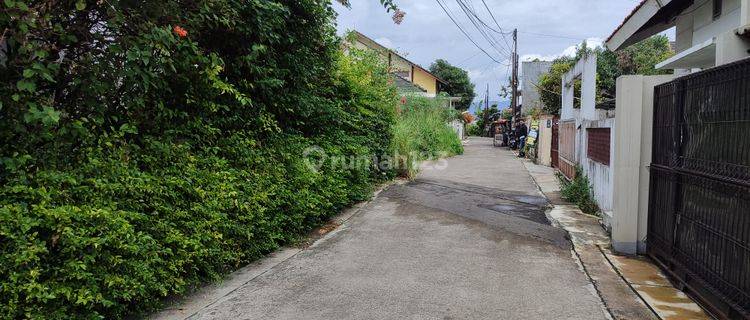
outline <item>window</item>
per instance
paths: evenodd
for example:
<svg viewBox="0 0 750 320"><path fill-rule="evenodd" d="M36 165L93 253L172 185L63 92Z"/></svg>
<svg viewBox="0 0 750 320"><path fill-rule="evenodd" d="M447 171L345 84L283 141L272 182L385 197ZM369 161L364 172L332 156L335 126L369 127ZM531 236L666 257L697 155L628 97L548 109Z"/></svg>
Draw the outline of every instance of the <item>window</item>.
<svg viewBox="0 0 750 320"><path fill-rule="evenodd" d="M610 140L611 128L587 128L587 155L589 159L605 165L610 165Z"/></svg>
<svg viewBox="0 0 750 320"><path fill-rule="evenodd" d="M713 19L715 20L719 18L721 16L722 12L722 8L723 0L713 0Z"/></svg>

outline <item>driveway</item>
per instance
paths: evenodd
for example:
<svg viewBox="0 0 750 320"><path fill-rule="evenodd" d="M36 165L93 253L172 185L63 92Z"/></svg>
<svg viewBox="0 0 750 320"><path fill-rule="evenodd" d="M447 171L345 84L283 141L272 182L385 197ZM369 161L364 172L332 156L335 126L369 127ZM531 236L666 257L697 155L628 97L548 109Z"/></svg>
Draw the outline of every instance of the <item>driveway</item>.
<svg viewBox="0 0 750 320"><path fill-rule="evenodd" d="M592 285L575 260L563 231L550 225L544 213L547 205L522 163L504 148L493 148L491 139L474 138L468 141L465 154L438 164L444 170L425 170L415 181L387 188L343 225L307 249L286 260L194 315L192 319L546 319L607 319L606 312Z"/></svg>

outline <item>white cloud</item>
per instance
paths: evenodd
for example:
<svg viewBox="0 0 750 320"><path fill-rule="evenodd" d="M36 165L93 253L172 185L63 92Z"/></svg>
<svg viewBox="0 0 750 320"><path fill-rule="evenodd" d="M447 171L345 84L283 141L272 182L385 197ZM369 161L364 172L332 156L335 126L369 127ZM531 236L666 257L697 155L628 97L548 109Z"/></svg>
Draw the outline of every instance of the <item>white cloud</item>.
<svg viewBox="0 0 750 320"><path fill-rule="evenodd" d="M528 54L521 56L520 61L532 61L537 59L543 61L551 61L558 58L565 56L570 57L575 57L577 50L577 46L581 44L577 44L575 45L569 46L561 52L557 54L550 55L532 54ZM603 47L604 41L603 39L596 37L592 37L587 39L586 38L587 48L593 49Z"/></svg>

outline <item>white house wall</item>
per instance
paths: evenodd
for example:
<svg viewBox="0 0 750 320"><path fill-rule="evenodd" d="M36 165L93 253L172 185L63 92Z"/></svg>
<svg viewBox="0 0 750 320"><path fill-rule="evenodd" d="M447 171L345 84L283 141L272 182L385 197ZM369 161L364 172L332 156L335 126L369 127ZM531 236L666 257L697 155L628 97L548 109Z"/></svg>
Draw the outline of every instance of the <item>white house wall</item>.
<svg viewBox="0 0 750 320"><path fill-rule="evenodd" d="M722 7L722 14L717 20L713 20L713 1L706 1L696 9L693 6L685 11L696 10L692 12L693 22L693 43L695 44L704 42L718 35L735 29L739 26L740 16L740 0L724 0Z"/></svg>
<svg viewBox="0 0 750 320"><path fill-rule="evenodd" d="M714 40L716 44L715 58L710 65L719 65L731 62L747 57L747 50L750 46L750 42L734 35L735 30L741 26L743 13L749 9L748 0L723 0L722 14L714 21L713 12L713 1L705 1L697 3L686 9L676 20L676 50L678 54L699 44ZM692 70L680 70L674 73L679 74L688 73Z"/></svg>
<svg viewBox="0 0 750 320"><path fill-rule="evenodd" d="M694 20L692 15L685 15L677 18L676 22L676 26L675 49L678 53L688 49L693 46L693 24Z"/></svg>

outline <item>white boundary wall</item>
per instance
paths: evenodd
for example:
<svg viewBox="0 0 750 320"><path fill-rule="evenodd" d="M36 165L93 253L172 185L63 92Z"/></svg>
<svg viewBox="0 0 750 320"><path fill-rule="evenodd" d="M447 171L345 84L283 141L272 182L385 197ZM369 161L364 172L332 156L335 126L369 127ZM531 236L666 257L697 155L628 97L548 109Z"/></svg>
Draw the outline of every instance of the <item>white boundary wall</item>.
<svg viewBox="0 0 750 320"><path fill-rule="evenodd" d="M575 161L580 164L585 174L588 178L593 188L594 199L604 214L603 218L605 225L610 225L613 205L613 172L612 168L613 158L616 151L614 145L614 130L615 124L614 111L596 110L596 82L597 60L596 55L589 55L579 60L571 70L562 77L562 99L561 122L575 120L576 130ZM613 131L610 136L610 166L589 159L587 153L588 137L587 128L609 128ZM581 109L574 109L574 83L579 77L582 81L581 90Z"/></svg>

